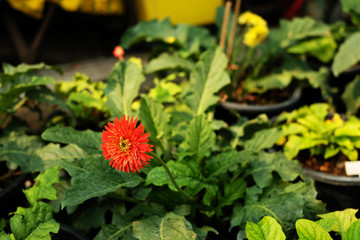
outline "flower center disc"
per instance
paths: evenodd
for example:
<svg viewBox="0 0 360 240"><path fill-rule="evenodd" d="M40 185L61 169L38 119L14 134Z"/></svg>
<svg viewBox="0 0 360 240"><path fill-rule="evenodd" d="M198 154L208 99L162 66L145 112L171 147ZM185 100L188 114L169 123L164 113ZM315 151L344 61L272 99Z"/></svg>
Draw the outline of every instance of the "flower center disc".
<svg viewBox="0 0 360 240"><path fill-rule="evenodd" d="M128 139L124 139L121 137L120 136L119 143L119 147L120 151L127 153L128 152L131 145L131 144Z"/></svg>

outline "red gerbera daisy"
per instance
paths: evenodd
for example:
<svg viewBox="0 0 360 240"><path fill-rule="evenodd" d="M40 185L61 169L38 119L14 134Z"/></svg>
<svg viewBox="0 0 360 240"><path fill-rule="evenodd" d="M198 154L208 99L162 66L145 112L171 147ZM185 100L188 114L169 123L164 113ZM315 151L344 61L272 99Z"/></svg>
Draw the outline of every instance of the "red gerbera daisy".
<svg viewBox="0 0 360 240"><path fill-rule="evenodd" d="M121 59L119 60L123 59L123 54L124 56L125 52L123 48L119 46L116 46L113 51L114 52L112 52L115 57Z"/></svg>
<svg viewBox="0 0 360 240"><path fill-rule="evenodd" d="M102 134L101 142L101 149L106 160L110 160L109 166L110 165L120 171L125 171L129 173L129 168L131 172L139 171L144 166L146 166L152 157L145 153L153 151L152 145L147 144L150 133L143 134L144 132L144 128L141 123L138 127L136 127L137 119L132 117L131 120L127 117L124 114L122 119L115 118L113 123L109 122Z"/></svg>

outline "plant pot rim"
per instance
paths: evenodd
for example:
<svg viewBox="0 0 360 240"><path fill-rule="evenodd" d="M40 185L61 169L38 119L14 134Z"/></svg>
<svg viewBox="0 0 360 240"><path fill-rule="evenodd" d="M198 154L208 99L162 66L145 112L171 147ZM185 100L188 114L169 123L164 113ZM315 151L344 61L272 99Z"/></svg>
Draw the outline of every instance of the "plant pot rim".
<svg viewBox="0 0 360 240"><path fill-rule="evenodd" d="M27 176L28 175L24 173L16 177L15 181L13 182L8 186L1 191L0 192L0 201L5 200L8 196L12 192L26 180Z"/></svg>
<svg viewBox="0 0 360 240"><path fill-rule="evenodd" d="M281 111L294 105L299 102L302 94L302 89L297 87L291 96L288 100L273 104L265 105L246 105L241 103L235 102L226 101L220 104L224 107L229 110L234 110L245 113L277 113Z"/></svg>
<svg viewBox="0 0 360 240"><path fill-rule="evenodd" d="M303 168L304 173L308 176L316 181L329 184L331 185L342 186L360 186L360 177L353 176L340 176L334 175L319 171L306 168Z"/></svg>

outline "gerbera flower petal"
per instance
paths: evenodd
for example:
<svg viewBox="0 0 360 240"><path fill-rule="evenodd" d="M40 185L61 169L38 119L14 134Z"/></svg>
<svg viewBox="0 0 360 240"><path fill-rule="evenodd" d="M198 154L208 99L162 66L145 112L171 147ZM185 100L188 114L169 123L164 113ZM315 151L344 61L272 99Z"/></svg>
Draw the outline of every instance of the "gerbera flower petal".
<svg viewBox="0 0 360 240"><path fill-rule="evenodd" d="M139 172L140 169L144 168L152 158L152 157L146 154L152 151L153 146L147 143L149 141L148 137L151 133L144 133L144 126L140 123L136 128L137 122L137 118L132 117L131 119L127 116L124 115L121 119L115 118L112 123L110 122L105 126L105 130L103 130L101 141L101 151L102 149L105 160L110 160L109 165L110 165L120 171L133 172Z"/></svg>

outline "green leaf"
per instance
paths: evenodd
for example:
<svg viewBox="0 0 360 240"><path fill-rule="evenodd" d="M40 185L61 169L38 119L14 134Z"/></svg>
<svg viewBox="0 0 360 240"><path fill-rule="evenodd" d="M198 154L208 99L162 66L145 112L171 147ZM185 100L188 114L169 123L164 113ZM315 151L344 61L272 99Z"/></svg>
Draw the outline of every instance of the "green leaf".
<svg viewBox="0 0 360 240"><path fill-rule="evenodd" d="M39 86L49 85L55 83L55 80L53 78L45 76L21 76L19 80L15 79L14 81L17 80L16 84L13 86L4 89L0 94L0 114L1 114L6 111L7 108L23 93L35 88Z"/></svg>
<svg viewBox="0 0 360 240"><path fill-rule="evenodd" d="M347 84L346 83L345 89L341 97L344 102L346 106L346 110L348 115L356 114L360 105L360 76L356 76L352 81Z"/></svg>
<svg viewBox="0 0 360 240"><path fill-rule="evenodd" d="M112 116L121 116L124 114L128 116L132 114L131 105L136 96L137 98L141 83L145 81L145 78L135 63L122 61L116 63L110 76L107 81L107 85L105 89L105 93L107 98L107 106L111 112Z"/></svg>
<svg viewBox="0 0 360 240"><path fill-rule="evenodd" d="M162 53L162 54L155 58L151 59L151 61L145 66L145 70L143 71L147 74L152 73L159 71L177 69L183 70L190 71L194 68L194 62L190 60L182 58L181 56L174 54L171 55L167 53Z"/></svg>
<svg viewBox="0 0 360 240"><path fill-rule="evenodd" d="M336 77L360 61L360 47L358 43L360 42L360 32L356 32L346 39L342 45L339 48L338 52L335 54L333 62L331 66L335 76Z"/></svg>
<svg viewBox="0 0 360 240"><path fill-rule="evenodd" d="M308 54L315 57L319 60L325 63L326 63L330 62L333 58L334 55L337 48L337 44L335 40L331 37L326 37L322 38L317 38L309 40L306 40L290 47L286 50L290 53L299 54Z"/></svg>
<svg viewBox="0 0 360 240"><path fill-rule="evenodd" d="M69 162L64 160L61 165L67 170L72 177L71 180L71 188L66 191L64 199L62 203L62 209L66 206L72 206L80 204L89 199L102 196L115 191L122 187L127 188L135 187L142 182L142 178L136 174L123 172L120 172L109 166L107 161L104 161L103 157L99 155L85 157L76 161Z"/></svg>
<svg viewBox="0 0 360 240"><path fill-rule="evenodd" d="M238 152L238 151L233 150L231 151L225 151L213 156L205 162L205 167L207 175L209 179L215 179L215 180L221 175L228 172L228 171L233 172L237 170L240 164L241 167L245 167L248 162L250 162L253 157L254 157L251 152L247 151L242 151Z"/></svg>
<svg viewBox="0 0 360 240"><path fill-rule="evenodd" d="M357 220L351 224L347 231L345 235L345 240L360 240L360 219Z"/></svg>
<svg viewBox="0 0 360 240"><path fill-rule="evenodd" d="M144 126L146 131L150 133L150 140L157 145L162 147L164 150L164 144L162 138L167 138L169 134L169 130L170 114L164 111L164 107L159 103L154 100L148 96L142 94L142 98L140 104L139 117Z"/></svg>
<svg viewBox="0 0 360 240"><path fill-rule="evenodd" d="M134 236L140 240L156 240L160 239L165 240L171 240L175 239L180 240L192 240L196 239L196 233L192 229L191 225L183 216L179 216L169 211L164 217L154 216L146 219L133 222L133 230Z"/></svg>
<svg viewBox="0 0 360 240"><path fill-rule="evenodd" d="M210 205L211 201L215 197L218 187L215 185L207 183L205 179L201 174L198 167L193 162L188 162L186 165L178 162L171 161L166 164L174 177L180 188L185 187L184 191L191 196L195 196L197 194L203 189L205 189L205 194L203 198L204 205ZM171 181L167 173L163 167L155 167L149 172L145 181L146 185L152 184L158 186L168 185L171 190L176 191L177 190Z"/></svg>
<svg viewBox="0 0 360 240"><path fill-rule="evenodd" d="M171 23L169 18L166 18L160 21L155 19L153 20L140 22L133 27L127 29L123 35L121 39L121 46L126 49L138 42L144 41L149 42L158 40L166 42L168 37L175 35L174 29Z"/></svg>
<svg viewBox="0 0 360 240"><path fill-rule="evenodd" d="M224 194L223 196L219 195L219 203L218 208L221 208L227 206L233 205L236 200L240 199L245 197L245 193L247 185L247 182L242 178L240 178L230 183L225 182L224 185Z"/></svg>
<svg viewBox="0 0 360 240"><path fill-rule="evenodd" d="M272 129L266 129L258 131L257 131L251 139L244 142L244 148L247 150L255 152L259 152L264 149L271 148L280 138L282 134L281 130L274 128L270 128Z"/></svg>
<svg viewBox="0 0 360 240"><path fill-rule="evenodd" d="M50 200L56 200L57 198L56 194L56 190L53 186L53 184L59 182L59 168L57 167L55 168L47 169L45 172L39 175L35 178L35 185L31 188L23 191L27 199L31 205L33 205L38 201L43 199Z"/></svg>
<svg viewBox="0 0 360 240"><path fill-rule="evenodd" d="M296 223L296 228L299 238L299 240L332 240L332 239L327 231L326 231L318 224L317 223L310 220L304 219L299 219Z"/></svg>
<svg viewBox="0 0 360 240"><path fill-rule="evenodd" d="M101 143L100 141L101 137L101 133L90 130L83 130L85 131L76 130L71 127L56 126L47 129L41 136L44 140L63 143L68 144L75 144L84 150L89 153L100 153Z"/></svg>
<svg viewBox="0 0 360 240"><path fill-rule="evenodd" d="M50 240L50 232L57 233L60 225L52 218L52 207L48 204L41 202L37 202L33 207L29 208L18 208L14 216L10 220L10 224L11 230L14 235L15 239L20 240L41 240L39 239Z"/></svg>
<svg viewBox="0 0 360 240"><path fill-rule="evenodd" d="M6 160L20 166L21 170L25 172L40 171L44 171L44 163L40 157L35 152L42 147L43 143L38 136L28 136L21 132L11 132L7 138L6 136L6 142L0 148L0 160Z"/></svg>
<svg viewBox="0 0 360 240"><path fill-rule="evenodd" d="M136 240L136 239L133 235L131 227L133 226L131 225L128 226L116 224L118 225L110 224L109 224L101 227L101 229L95 237L94 240L124 240L122 239L131 240Z"/></svg>
<svg viewBox="0 0 360 240"><path fill-rule="evenodd" d="M183 151L194 155L197 162L200 163L201 159L205 156L209 156L212 148L215 144L215 139L216 135L212 129L211 122L209 122L204 114L199 116L198 116L192 120L189 124L187 128L186 137L185 141L180 145Z"/></svg>
<svg viewBox="0 0 360 240"><path fill-rule="evenodd" d="M20 73L27 73L32 72L36 70L38 70L51 69L56 71L61 74L62 74L62 71L60 67L55 66L51 66L46 64L42 62L43 63L34 64L30 64L22 63L16 66L12 66L11 64L3 63L3 70L5 74L10 75L14 75Z"/></svg>
<svg viewBox="0 0 360 240"><path fill-rule="evenodd" d="M322 22L321 21L317 21L312 18L308 17L300 18L296 17L290 21L288 20L281 20L280 23L279 34L281 42L281 46L285 48L289 46L294 40L301 40L310 37L324 36L328 33L330 33L330 27Z"/></svg>
<svg viewBox="0 0 360 240"><path fill-rule="evenodd" d="M285 235L282 230L281 225L277 223L275 219L271 217L267 216L265 216L260 222L256 224L257 223L248 222L246 226L246 235L249 240L265 240L269 239L276 240L284 240L286 239Z"/></svg>
<svg viewBox="0 0 360 240"><path fill-rule="evenodd" d="M345 234L350 226L354 223L357 219L355 215L358 210L349 208L342 211L336 211L324 214L317 215L323 219L334 218L335 222L334 223L329 231L331 231L338 232L342 237L342 239L345 239Z"/></svg>
<svg viewBox="0 0 360 240"><path fill-rule="evenodd" d="M245 227L246 221L258 222L262 217L266 216L270 216L276 219L278 223L282 226L286 233L294 228L294 224L296 220L303 216L303 211L304 201L301 195L294 192L287 193L277 193L272 196L262 197L257 200L255 199L250 202L249 201L243 206L237 203L233 209L233 215L231 218L231 227L238 226L241 228Z"/></svg>
<svg viewBox="0 0 360 240"><path fill-rule="evenodd" d="M262 188L269 186L273 183L274 179L273 172L277 172L281 178L285 181L292 181L302 174L302 170L301 166L298 161L293 160L289 160L285 155L280 152L270 153L260 152L258 157L253 159L253 160L250 164L246 169L245 173L252 175L257 185Z"/></svg>
<svg viewBox="0 0 360 240"><path fill-rule="evenodd" d="M11 238L10 234L6 234L3 230L1 233L0 231L0 240L11 240Z"/></svg>
<svg viewBox="0 0 360 240"><path fill-rule="evenodd" d="M356 25L358 25L360 22L360 8L359 10L360 1L358 0L341 0L342 8L343 11L351 15L352 22Z"/></svg>
<svg viewBox="0 0 360 240"><path fill-rule="evenodd" d="M218 92L221 88L230 83L230 79L228 74L226 70L227 62L226 56L221 48L217 47L218 48L212 48L203 53L200 58L200 61L196 63L195 68L191 73L190 80L192 87L193 91L192 95L188 97L188 104L192 109L195 116L197 116L205 112L208 108L216 103L220 97L213 95Z"/></svg>

